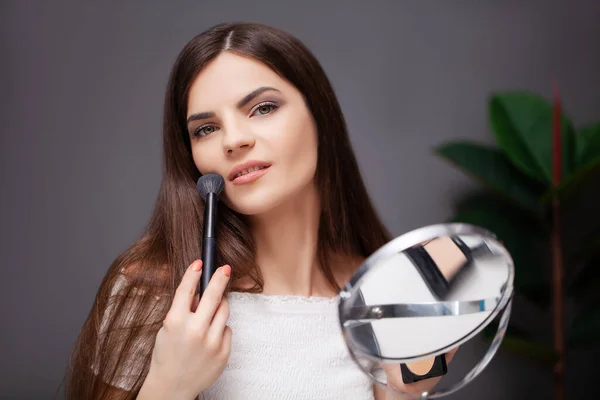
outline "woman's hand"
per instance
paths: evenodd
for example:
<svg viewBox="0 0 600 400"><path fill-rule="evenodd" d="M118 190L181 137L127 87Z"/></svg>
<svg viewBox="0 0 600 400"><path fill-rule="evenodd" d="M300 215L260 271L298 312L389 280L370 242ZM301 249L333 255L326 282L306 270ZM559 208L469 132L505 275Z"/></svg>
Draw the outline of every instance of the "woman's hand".
<svg viewBox="0 0 600 400"><path fill-rule="evenodd" d="M231 330L226 324L229 317L229 310L227 300L223 295L231 273L231 267L227 265L217 268L201 299L195 293L201 274L202 261L198 260L190 265L177 289L170 309L167 314L162 327L158 332L148 374L138 398L185 399L194 399L204 390L213 384L223 372L229 358L231 346Z"/></svg>

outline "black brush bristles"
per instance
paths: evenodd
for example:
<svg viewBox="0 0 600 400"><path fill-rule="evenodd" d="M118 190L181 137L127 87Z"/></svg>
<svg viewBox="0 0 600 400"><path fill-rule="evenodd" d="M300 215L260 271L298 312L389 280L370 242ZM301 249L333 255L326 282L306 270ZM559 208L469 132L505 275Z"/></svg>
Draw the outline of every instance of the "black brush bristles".
<svg viewBox="0 0 600 400"><path fill-rule="evenodd" d="M200 177L197 182L197 188L200 195L205 202L209 193L215 193L218 197L222 192L224 188L224 180L222 176L217 174L207 174Z"/></svg>

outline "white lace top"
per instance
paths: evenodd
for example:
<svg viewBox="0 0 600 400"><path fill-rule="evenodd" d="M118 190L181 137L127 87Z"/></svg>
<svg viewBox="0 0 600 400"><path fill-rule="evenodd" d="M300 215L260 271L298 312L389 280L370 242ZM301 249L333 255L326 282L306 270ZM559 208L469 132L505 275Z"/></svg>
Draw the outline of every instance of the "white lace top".
<svg viewBox="0 0 600 400"><path fill-rule="evenodd" d="M352 360L344 342L338 320L337 311L339 298L287 296L272 296L234 292L228 295L230 311L229 325L232 330L232 347L228 364L219 379L198 397L204 400L271 400L326 400L330 399L355 400L373 399L373 384ZM134 345L134 354L127 355L123 360L117 361L120 357L112 357L109 361L118 373L113 380L104 379L112 385L130 391L144 364L136 356ZM113 305L109 305L100 326L100 335L106 335L108 318L113 312ZM116 296L127 281L121 276L117 281L112 294ZM118 335L112 335L110 345L119 348L123 339ZM117 330L127 326L127 319L119 318L112 329ZM98 374L98 365L94 364L91 368ZM157 296L156 303L165 306ZM136 289L131 301L135 301Z"/></svg>
<svg viewBox="0 0 600 400"><path fill-rule="evenodd" d="M269 399L326 400L330 399L357 400L373 399L373 384L351 359L343 340L337 316L338 298L287 296L269 296L258 294L231 293L229 297L230 317L228 324L232 330L232 347L229 362L221 377L208 389L200 395L200 399L264 400Z"/></svg>

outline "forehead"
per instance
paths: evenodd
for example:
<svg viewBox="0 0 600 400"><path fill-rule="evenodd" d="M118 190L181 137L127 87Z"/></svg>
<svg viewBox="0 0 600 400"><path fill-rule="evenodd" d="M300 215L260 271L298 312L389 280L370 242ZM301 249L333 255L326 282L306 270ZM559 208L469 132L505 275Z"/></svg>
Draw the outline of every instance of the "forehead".
<svg viewBox="0 0 600 400"><path fill-rule="evenodd" d="M291 85L268 67L257 60L228 52L224 52L208 64L199 74L194 81L190 89L188 103L188 113L192 113L211 110L216 107L234 104L246 95L256 89L263 86L270 86L276 88L285 93L294 89Z"/></svg>

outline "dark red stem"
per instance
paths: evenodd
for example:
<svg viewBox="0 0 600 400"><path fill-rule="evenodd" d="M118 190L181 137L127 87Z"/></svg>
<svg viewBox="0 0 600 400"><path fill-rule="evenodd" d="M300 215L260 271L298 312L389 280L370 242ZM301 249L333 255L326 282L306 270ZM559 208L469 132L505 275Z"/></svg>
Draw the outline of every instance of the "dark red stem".
<svg viewBox="0 0 600 400"><path fill-rule="evenodd" d="M552 205L552 234L551 241L552 249L553 303L553 320L554 348L557 355L557 359L554 368L555 400L564 400L565 391L564 382L564 373L565 369L564 360L565 356L564 339L564 309L563 274L564 270L561 234L560 203L558 196L555 195ZM562 176L562 148L561 125L561 104L557 85L555 80L554 89L552 147L553 186L556 188L560 183Z"/></svg>
<svg viewBox="0 0 600 400"><path fill-rule="evenodd" d="M563 298L563 257L560 228L560 204L558 199L553 199L553 206L552 256L553 262L553 309L554 313L553 318L554 346L557 357L554 367L555 395L555 400L564 400L564 357L565 353L564 348L564 334L563 323L564 319Z"/></svg>

